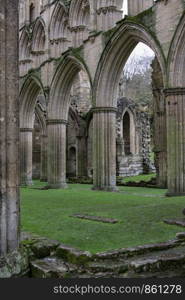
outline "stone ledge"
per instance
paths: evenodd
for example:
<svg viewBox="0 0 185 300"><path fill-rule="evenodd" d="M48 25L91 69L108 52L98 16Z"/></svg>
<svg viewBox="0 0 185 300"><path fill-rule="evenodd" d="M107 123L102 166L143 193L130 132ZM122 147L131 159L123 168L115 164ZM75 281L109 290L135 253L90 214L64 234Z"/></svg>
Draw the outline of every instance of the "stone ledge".
<svg viewBox="0 0 185 300"><path fill-rule="evenodd" d="M52 255L56 250L60 243L59 241L52 240L35 235L34 235L27 233L23 233L22 236L22 244L25 248L29 249L31 257L42 258Z"/></svg>
<svg viewBox="0 0 185 300"><path fill-rule="evenodd" d="M112 259L117 257L126 258L135 256L148 253L154 251L159 251L168 249L173 248L177 246L181 245L181 241L179 239L175 239L163 243L153 244L148 244L140 246L135 247L125 248L109 251L97 253L94 255L95 259Z"/></svg>
<svg viewBox="0 0 185 300"><path fill-rule="evenodd" d="M71 263L79 265L83 265L87 263L88 261L92 260L93 256L90 252L86 251L82 251L71 247L66 245L60 244L60 245L56 250L56 255L61 258L66 260Z"/></svg>
<svg viewBox="0 0 185 300"><path fill-rule="evenodd" d="M70 266L63 261L57 258L53 257L48 257L41 260L39 260L31 261L30 265L31 269L31 276L35 278L64 278L68 277L70 273L73 273L77 269Z"/></svg>

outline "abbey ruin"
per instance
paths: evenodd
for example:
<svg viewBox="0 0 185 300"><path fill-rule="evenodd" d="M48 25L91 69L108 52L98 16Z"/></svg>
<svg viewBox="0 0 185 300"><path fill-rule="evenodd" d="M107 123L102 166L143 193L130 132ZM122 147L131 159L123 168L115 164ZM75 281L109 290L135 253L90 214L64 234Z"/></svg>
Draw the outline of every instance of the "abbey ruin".
<svg viewBox="0 0 185 300"><path fill-rule="evenodd" d="M185 64L185 1L181 0L128 0L128 14L123 18L122 10L123 0L19 0L3 0L0 9L0 149L0 255L4 257L19 249L20 231L20 218L19 187L31 185L34 178L47 182L47 189L68 189L67 177L93 178L93 190L117 192L116 176L126 176L150 172L152 166L149 158L150 146L150 120L147 113L140 109L133 99L119 96L119 83L124 66L131 53L138 43L142 42L151 48L156 55L152 63L153 116L154 127L153 138L155 157L155 166L157 174L157 185L168 189L167 196L176 196L185 195L185 84L184 80Z"/></svg>

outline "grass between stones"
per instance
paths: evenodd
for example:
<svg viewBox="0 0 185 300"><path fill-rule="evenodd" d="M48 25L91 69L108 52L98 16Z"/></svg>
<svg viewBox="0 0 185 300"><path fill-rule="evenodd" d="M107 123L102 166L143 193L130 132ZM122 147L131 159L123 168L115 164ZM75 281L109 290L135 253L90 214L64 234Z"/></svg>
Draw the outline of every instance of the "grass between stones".
<svg viewBox="0 0 185 300"><path fill-rule="evenodd" d="M21 189L21 224L22 230L38 234L49 238L58 240L63 243L83 250L87 250L93 253L103 251L165 241L175 237L176 232L184 231L179 227L166 224L162 221L167 218L177 218L182 216L181 212L185 205L185 197L165 197L165 190L148 188L128 187L119 187L120 192L116 193L92 191L90 185L71 184L67 190L38 190L37 188L44 185L36 181L34 186ZM84 214L109 218L114 218L120 221L116 224L109 224L86 220L71 218L71 214Z"/></svg>

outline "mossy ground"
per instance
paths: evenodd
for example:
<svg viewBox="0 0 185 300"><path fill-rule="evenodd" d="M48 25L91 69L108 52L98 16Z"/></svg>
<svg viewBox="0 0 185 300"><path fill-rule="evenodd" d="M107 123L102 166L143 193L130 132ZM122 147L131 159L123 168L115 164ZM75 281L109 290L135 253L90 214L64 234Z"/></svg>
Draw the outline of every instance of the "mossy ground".
<svg viewBox="0 0 185 300"><path fill-rule="evenodd" d="M181 212L185 205L185 197L165 197L165 190L148 188L128 187L120 187L118 193L92 191L90 185L71 184L67 190L39 190L35 188L43 185L36 181L34 186L21 189L21 216L22 230L38 234L49 238L58 240L65 244L73 246L83 250L88 250L93 253L102 251L146 244L166 241L175 237L176 232L183 231L180 227L168 225L163 223L163 218L170 218L181 217ZM118 219L120 221L116 224L109 224L92 221L77 219L70 216L77 213L99 216Z"/></svg>

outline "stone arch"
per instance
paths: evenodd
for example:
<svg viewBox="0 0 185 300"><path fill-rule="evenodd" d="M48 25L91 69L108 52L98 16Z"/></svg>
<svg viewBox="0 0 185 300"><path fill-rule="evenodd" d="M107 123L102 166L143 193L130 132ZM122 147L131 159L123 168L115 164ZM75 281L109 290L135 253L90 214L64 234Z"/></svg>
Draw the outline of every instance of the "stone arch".
<svg viewBox="0 0 185 300"><path fill-rule="evenodd" d="M37 99L37 97L42 90L43 95L44 94L44 90L43 86L41 82L38 78L33 75L32 75L27 78L22 86L20 93L20 127L23 128L33 128L33 123L34 121L33 117L36 105Z"/></svg>
<svg viewBox="0 0 185 300"><path fill-rule="evenodd" d="M34 122L35 110L37 101L37 97L42 90L44 95L44 92L42 84L39 79L35 76L31 74L25 81L21 89L20 94L20 151L21 155L20 160L20 165L21 185L32 185L32 155L33 133Z"/></svg>
<svg viewBox="0 0 185 300"><path fill-rule="evenodd" d="M45 29L45 25L44 21L40 18L38 18L35 23L34 27L33 28L33 36L32 49L32 53L35 54L44 54L45 50L46 36Z"/></svg>
<svg viewBox="0 0 185 300"><path fill-rule="evenodd" d="M69 34L68 25L69 27L68 21L68 17L67 10L65 6L61 1L57 2L53 11L49 27L49 32L50 40L51 42L55 40L62 39L66 39L68 34Z"/></svg>
<svg viewBox="0 0 185 300"><path fill-rule="evenodd" d="M116 189L116 129L116 104L117 102L119 82L124 65L132 51L139 42L142 42L147 45L153 50L157 57L161 68L165 84L166 82L166 60L159 43L150 31L143 25L137 24L134 22L123 20L119 26L107 42L99 62L96 73L94 83L93 98L96 98L96 107L94 111L93 121L94 139L94 149L93 153L94 159L94 189L102 189L112 191Z"/></svg>
<svg viewBox="0 0 185 300"><path fill-rule="evenodd" d="M169 74L168 80L169 86L174 87L183 87L185 86L184 82L185 74L185 54L184 56L185 50L185 15L184 13L177 28L175 32L168 56L168 76Z"/></svg>
<svg viewBox="0 0 185 300"><path fill-rule="evenodd" d="M71 55L67 55L69 56L64 57L61 62L56 71L51 84L50 95L49 99L50 98L48 106L48 119L62 119L67 120L68 113L70 101L70 92L75 76L82 70L83 70L87 73L89 80L91 88L92 86L92 81L89 73L84 63L80 61L75 57Z"/></svg>
<svg viewBox="0 0 185 300"><path fill-rule="evenodd" d="M72 0L70 6L69 15L71 31L72 31L73 41L74 47L76 47L82 44L83 40L84 40L88 37L88 33L90 24L90 4L89 0Z"/></svg>
<svg viewBox="0 0 185 300"><path fill-rule="evenodd" d="M19 63L20 67L20 74L21 76L25 74L28 70L30 67L32 61L31 58L31 42L29 34L26 28L24 28L21 33L20 37L19 48L19 55L20 59Z"/></svg>
<svg viewBox="0 0 185 300"><path fill-rule="evenodd" d="M81 69L86 70L89 77L90 83L91 81L88 71L83 63L73 56L69 55L63 58L55 73L51 86L48 108L48 119L47 123L48 139L48 181L49 187L54 188L66 188L66 127L68 118L68 114L70 105L70 93L74 78L78 73Z"/></svg>
<svg viewBox="0 0 185 300"><path fill-rule="evenodd" d="M165 84L166 82L166 61L163 53L159 43L149 31L149 30L142 25L130 22L123 22L114 33L111 37L106 46L102 54L97 70L95 78L95 87L96 99L100 100L100 103L97 103L97 106L116 106L116 101L118 93L117 89L118 84L123 67L132 51L139 42L143 43L150 47L154 52L159 62L162 72L164 79Z"/></svg>
<svg viewBox="0 0 185 300"><path fill-rule="evenodd" d="M19 45L19 50L20 60L24 60L30 58L30 39L28 31L25 28L21 33Z"/></svg>
<svg viewBox="0 0 185 300"><path fill-rule="evenodd" d="M69 14L70 18L70 24L72 28L78 26L83 26L88 27L90 20L90 5L89 0L72 0L71 2Z"/></svg>

